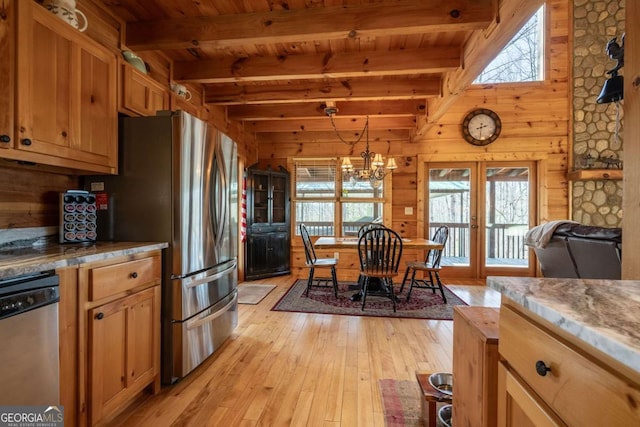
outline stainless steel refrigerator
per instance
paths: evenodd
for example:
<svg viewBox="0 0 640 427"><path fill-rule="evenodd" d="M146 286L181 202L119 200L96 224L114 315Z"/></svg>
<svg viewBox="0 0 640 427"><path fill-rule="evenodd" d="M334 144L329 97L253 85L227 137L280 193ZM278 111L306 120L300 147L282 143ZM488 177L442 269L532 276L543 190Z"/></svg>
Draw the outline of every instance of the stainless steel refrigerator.
<svg viewBox="0 0 640 427"><path fill-rule="evenodd" d="M237 238L238 190L237 149L234 141L208 124L184 112L166 113L154 117L122 118L120 122L120 160L118 176L93 176L85 179L85 188L96 194L98 213L98 239L124 241L166 241L170 244L163 257L162 325L162 380L165 384L174 382L190 372L221 346L237 325Z"/></svg>

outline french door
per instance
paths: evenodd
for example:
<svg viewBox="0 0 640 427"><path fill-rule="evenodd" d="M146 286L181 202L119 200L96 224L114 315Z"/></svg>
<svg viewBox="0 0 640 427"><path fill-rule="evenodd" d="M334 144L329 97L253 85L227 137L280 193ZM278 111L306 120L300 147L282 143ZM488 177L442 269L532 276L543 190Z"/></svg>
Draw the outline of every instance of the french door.
<svg viewBox="0 0 640 427"><path fill-rule="evenodd" d="M524 244L525 233L535 222L536 190L536 171L534 162L467 162L463 163L426 163L426 180L425 233L430 237L438 226L445 225L449 227L449 236L442 259L443 277L480 278L493 275L534 276L535 266L531 259L528 248Z"/></svg>

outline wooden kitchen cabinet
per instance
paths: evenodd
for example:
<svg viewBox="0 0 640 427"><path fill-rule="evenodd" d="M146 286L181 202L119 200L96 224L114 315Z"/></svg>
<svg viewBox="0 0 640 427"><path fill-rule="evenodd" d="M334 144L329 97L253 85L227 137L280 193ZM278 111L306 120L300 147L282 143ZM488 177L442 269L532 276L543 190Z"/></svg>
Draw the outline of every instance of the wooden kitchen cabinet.
<svg viewBox="0 0 640 427"><path fill-rule="evenodd" d="M15 81L13 95L8 102L9 119L4 117L0 124L14 122L13 130L3 125L0 146L6 149L0 151L0 156L9 159L59 167L82 173L117 173L117 136L116 59L115 54L62 21L34 1L16 1L17 11L9 10L10 14L5 21L14 20L17 50L13 51L0 47L1 63L16 64L16 68L5 65L15 77L3 77ZM14 26L5 23L12 31ZM14 118L9 117L15 112Z"/></svg>
<svg viewBox="0 0 640 427"><path fill-rule="evenodd" d="M108 421L128 406L139 393L149 387L152 393L160 391L160 344L161 256L159 251L88 264L79 266L80 318L85 321L81 337L80 354L86 354L81 364L81 384L86 384L86 389L80 393L80 408L85 408L80 418L86 421L86 425L101 425Z"/></svg>
<svg viewBox="0 0 640 427"><path fill-rule="evenodd" d="M132 390L138 391L153 382L158 367L154 364L155 354L153 324L160 322L155 320L155 313L159 311L159 305L154 301L159 300L159 287L153 287L89 310L89 323L90 385L91 398L90 409L92 425L116 411L129 401Z"/></svg>
<svg viewBox="0 0 640 427"><path fill-rule="evenodd" d="M15 126L14 121L15 112L14 107L15 79L15 40L16 14L15 10L16 0L8 0L3 2L4 11L6 18L0 20L0 150L4 148L9 148L12 144Z"/></svg>
<svg viewBox="0 0 640 427"><path fill-rule="evenodd" d="M496 425L497 413L497 397L498 353L499 333L498 329L499 319L499 309L486 307L462 306L455 306L454 311L453 354L453 371L455 390L453 397L453 417L457 426L464 427L491 427Z"/></svg>
<svg viewBox="0 0 640 427"><path fill-rule="evenodd" d="M167 89L161 84L152 78L142 73L126 62L122 61L120 65L121 90L120 97L120 111L129 114L131 113L142 116L155 116L157 111L165 110L169 110L169 94Z"/></svg>
<svg viewBox="0 0 640 427"><path fill-rule="evenodd" d="M523 309L503 298L500 316L500 334L499 351L501 359L499 371L498 406L498 426L578 426L582 427L597 426L621 426L640 425L640 381L622 365L541 318Z"/></svg>

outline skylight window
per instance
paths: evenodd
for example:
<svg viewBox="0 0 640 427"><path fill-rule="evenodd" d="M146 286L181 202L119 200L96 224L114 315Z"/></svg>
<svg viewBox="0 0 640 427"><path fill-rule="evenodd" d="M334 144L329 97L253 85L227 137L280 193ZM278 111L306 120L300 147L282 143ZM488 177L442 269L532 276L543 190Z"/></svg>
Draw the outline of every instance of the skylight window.
<svg viewBox="0 0 640 427"><path fill-rule="evenodd" d="M474 82L475 84L496 83L505 83L539 81L544 80L544 30L544 6L542 6L477 78Z"/></svg>

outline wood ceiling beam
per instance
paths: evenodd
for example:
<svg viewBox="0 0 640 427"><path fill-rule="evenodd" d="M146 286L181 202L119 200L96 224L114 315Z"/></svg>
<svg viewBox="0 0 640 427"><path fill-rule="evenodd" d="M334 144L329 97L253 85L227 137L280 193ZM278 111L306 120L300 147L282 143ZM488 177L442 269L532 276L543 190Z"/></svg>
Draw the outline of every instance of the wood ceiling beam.
<svg viewBox="0 0 640 427"><path fill-rule="evenodd" d="M222 105L305 102L314 102L332 100L336 101L355 100L410 99L422 99L439 95L441 90L439 77L432 78L384 80L364 79L321 82L308 82L302 81L285 84L206 86L206 102Z"/></svg>
<svg viewBox="0 0 640 427"><path fill-rule="evenodd" d="M301 9L226 15L132 22L128 23L126 29L126 45L134 51L191 48L206 45L225 47L251 44L280 43L338 39L414 34L438 31L467 31L485 28L496 17L495 0L415 0L387 3L365 4L353 6L314 7Z"/></svg>
<svg viewBox="0 0 640 427"><path fill-rule="evenodd" d="M258 144L267 143L310 143L335 142L340 142L334 131L316 132L303 131L305 132L282 132L260 133L256 133L256 141ZM369 131L369 142L391 142L395 141L406 142L410 141L410 130L402 129L394 129L390 130L373 130ZM356 141L360 133L353 131L351 133L347 132L340 132L341 137L348 141ZM364 138L356 145L364 147L365 142Z"/></svg>
<svg viewBox="0 0 640 427"><path fill-rule="evenodd" d="M310 118L299 120L285 120L265 121L245 122L245 130L252 132L283 132L306 131L334 131L328 116L324 118ZM416 121L415 117L369 117L369 131L385 129L414 129L416 125ZM339 133L350 131L361 131L364 129L367 117L351 118L335 117L333 120Z"/></svg>
<svg viewBox="0 0 640 427"><path fill-rule="evenodd" d="M497 20L486 31L476 31L467 42L463 51L463 67L453 72L446 73L443 82L443 91L442 96L428 100L427 114L421 118L417 128L416 136L423 136L448 110L472 83L475 79L540 7L545 2L541 0L501 0ZM546 56L550 52L545 52Z"/></svg>
<svg viewBox="0 0 640 427"><path fill-rule="evenodd" d="M232 120L244 121L273 120L288 120L321 117L326 117L325 109L326 105L323 101L316 103L308 102L304 103L278 104L278 105L269 104L231 105L227 107L227 117ZM335 106L338 110L337 117L358 117L367 116L390 117L414 116L418 114L424 114L426 102L425 98L417 100L395 100L373 101L337 101Z"/></svg>
<svg viewBox="0 0 640 427"><path fill-rule="evenodd" d="M338 78L424 74L438 73L455 70L461 65L459 48L451 47L438 47L426 49L415 49L390 51L348 52L306 55L292 55L277 57L223 58L212 60L174 62L174 79L182 82L205 83L230 83L242 81L265 81L307 79Z"/></svg>

